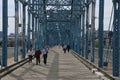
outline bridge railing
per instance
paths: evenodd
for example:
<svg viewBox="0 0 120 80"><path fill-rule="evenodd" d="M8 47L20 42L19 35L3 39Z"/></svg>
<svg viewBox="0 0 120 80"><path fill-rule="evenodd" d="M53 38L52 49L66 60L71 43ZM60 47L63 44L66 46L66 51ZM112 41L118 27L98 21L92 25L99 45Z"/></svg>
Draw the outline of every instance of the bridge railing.
<svg viewBox="0 0 120 80"><path fill-rule="evenodd" d="M75 51L71 50L72 52L71 53L79 60L87 67L91 70L94 68L95 68L99 71L105 75L103 76L105 76L111 80L115 80L115 78L106 72L102 69L98 67L93 63L88 60L87 60L83 57L77 53Z"/></svg>
<svg viewBox="0 0 120 80"><path fill-rule="evenodd" d="M27 58L25 59L20 61L16 63L4 68L0 70L0 79L13 71L25 64L30 60Z"/></svg>

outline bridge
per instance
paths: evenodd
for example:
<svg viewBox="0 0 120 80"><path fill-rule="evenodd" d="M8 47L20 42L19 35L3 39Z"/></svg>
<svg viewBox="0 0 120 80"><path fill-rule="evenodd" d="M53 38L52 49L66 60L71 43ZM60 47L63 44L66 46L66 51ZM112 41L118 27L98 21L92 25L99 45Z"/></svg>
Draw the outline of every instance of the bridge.
<svg viewBox="0 0 120 80"><path fill-rule="evenodd" d="M8 12L9 5L8 0L2 0L2 40L0 62L1 63L0 78L4 80L11 79L9 80L14 80L18 79L23 80L29 79L42 80L95 80L99 79L108 80L115 80L120 79L120 50L119 52L120 46L120 19L120 0L110 0L113 5L110 18L109 27L107 31L104 31L105 26L104 25L104 14L105 16L104 9L104 0L14 0L14 10L15 16L8 16L9 10ZM28 63L27 52L31 47L35 50L38 48L43 49L46 45L50 47L48 61L48 65L42 65L44 64L36 65L34 64L35 60L33 58L33 63L29 65ZM14 32L13 40L14 46L11 48L7 47L9 46L8 27L9 18L14 18L13 24L15 24L14 28ZM64 45L62 44L70 45L71 49L69 53L64 54L60 45ZM99 13L97 14L95 11L96 3L99 3ZM94 29L96 28L96 17L95 15L99 15L97 19L98 19L98 30ZM19 37L19 31L21 28L21 37ZM11 53L8 48L12 50ZM11 56L13 57L8 57Z"/></svg>

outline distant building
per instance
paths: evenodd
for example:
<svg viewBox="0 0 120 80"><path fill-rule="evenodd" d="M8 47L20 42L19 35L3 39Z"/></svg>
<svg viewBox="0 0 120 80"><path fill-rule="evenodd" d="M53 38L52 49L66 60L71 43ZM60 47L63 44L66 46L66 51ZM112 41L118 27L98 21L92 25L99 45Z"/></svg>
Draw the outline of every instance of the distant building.
<svg viewBox="0 0 120 80"><path fill-rule="evenodd" d="M8 36L9 41L10 40L14 40L15 38L15 33L10 33ZM19 39L23 39L22 33L19 33L18 36ZM26 37L27 39L27 36Z"/></svg>

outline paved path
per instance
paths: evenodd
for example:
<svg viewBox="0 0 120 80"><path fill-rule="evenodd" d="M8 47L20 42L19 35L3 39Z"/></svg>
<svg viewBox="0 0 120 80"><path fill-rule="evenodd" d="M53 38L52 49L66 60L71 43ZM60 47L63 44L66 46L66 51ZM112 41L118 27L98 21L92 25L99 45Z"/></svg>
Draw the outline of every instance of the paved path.
<svg viewBox="0 0 120 80"><path fill-rule="evenodd" d="M22 66L16 70L14 71L10 74L1 79L2 80L99 80L96 75L92 73L89 69L84 66L86 65L84 65L71 54L69 53L64 54L62 50L62 49L57 46L58 47L55 47L51 49L50 49L48 57L48 61L47 65L44 65L43 62L42 55L41 58L41 64L37 65L35 63L35 59L34 59L32 64L26 64L23 66Z"/></svg>

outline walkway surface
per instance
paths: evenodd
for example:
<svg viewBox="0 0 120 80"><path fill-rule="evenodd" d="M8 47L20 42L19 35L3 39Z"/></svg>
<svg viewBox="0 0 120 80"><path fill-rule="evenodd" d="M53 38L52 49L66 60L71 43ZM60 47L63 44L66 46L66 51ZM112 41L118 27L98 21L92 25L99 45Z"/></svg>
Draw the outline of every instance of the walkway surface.
<svg viewBox="0 0 120 80"><path fill-rule="evenodd" d="M38 65L35 64L35 59L34 59L32 64L28 64L28 63L23 66L22 66L11 73L0 80L99 80L97 76L94 74L86 67L70 53L63 53L62 48L61 48L57 46L49 50L48 61L47 65L44 65L43 63L43 59L41 55L41 63Z"/></svg>

